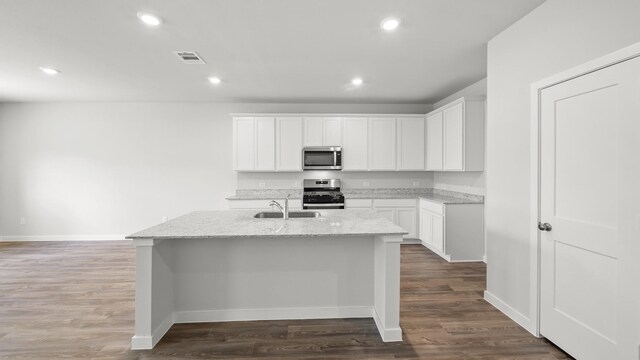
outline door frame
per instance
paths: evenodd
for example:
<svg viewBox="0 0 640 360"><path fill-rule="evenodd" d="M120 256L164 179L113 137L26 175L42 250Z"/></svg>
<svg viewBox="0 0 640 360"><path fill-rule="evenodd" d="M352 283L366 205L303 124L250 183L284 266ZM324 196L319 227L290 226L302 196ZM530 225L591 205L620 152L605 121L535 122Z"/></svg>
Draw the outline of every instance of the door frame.
<svg viewBox="0 0 640 360"><path fill-rule="evenodd" d="M540 233L537 227L540 217L540 205L541 201L540 186L540 122L541 93L544 89L620 63L640 56L640 42L639 42L554 75L531 84L531 113L530 122L531 130L530 143L531 147L530 190L530 222L531 226L530 231L530 301L532 305L529 331L540 338L540 297L541 279L540 275L541 261L541 244Z"/></svg>

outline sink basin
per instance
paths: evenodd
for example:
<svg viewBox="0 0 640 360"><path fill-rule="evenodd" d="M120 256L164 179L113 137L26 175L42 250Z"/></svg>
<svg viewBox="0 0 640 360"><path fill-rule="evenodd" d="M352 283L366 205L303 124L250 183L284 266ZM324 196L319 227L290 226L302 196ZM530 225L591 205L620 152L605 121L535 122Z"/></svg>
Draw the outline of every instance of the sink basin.
<svg viewBox="0 0 640 360"><path fill-rule="evenodd" d="M289 214L289 218L316 218L321 216L320 212L310 211L290 211ZM256 214L255 214L254 218L283 218L283 212L261 212Z"/></svg>

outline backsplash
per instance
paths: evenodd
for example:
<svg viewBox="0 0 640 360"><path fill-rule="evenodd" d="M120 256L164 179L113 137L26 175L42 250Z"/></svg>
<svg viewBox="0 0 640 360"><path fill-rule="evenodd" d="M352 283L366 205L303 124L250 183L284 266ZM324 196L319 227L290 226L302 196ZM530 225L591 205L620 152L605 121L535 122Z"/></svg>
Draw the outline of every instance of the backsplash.
<svg viewBox="0 0 640 360"><path fill-rule="evenodd" d="M306 171L304 172L276 173L237 173L237 189L301 189L303 179L328 178L339 178L343 189L356 188L434 188L433 175L429 172L359 172L337 171Z"/></svg>

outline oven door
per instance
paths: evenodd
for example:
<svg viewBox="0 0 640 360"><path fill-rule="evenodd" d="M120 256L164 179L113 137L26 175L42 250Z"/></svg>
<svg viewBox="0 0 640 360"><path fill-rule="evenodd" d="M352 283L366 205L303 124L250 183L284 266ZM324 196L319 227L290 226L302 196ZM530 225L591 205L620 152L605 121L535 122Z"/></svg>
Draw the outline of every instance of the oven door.
<svg viewBox="0 0 640 360"><path fill-rule="evenodd" d="M341 150L338 146L334 148L321 147L317 148L303 148L303 170L341 170Z"/></svg>

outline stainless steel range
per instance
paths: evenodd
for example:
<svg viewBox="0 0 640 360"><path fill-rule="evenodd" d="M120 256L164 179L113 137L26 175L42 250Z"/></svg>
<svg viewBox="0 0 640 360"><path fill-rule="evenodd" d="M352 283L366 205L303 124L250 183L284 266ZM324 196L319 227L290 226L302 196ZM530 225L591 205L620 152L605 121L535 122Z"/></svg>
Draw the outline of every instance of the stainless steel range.
<svg viewBox="0 0 640 360"><path fill-rule="evenodd" d="M304 179L303 184L303 209L344 209L344 196L340 191L340 179Z"/></svg>

